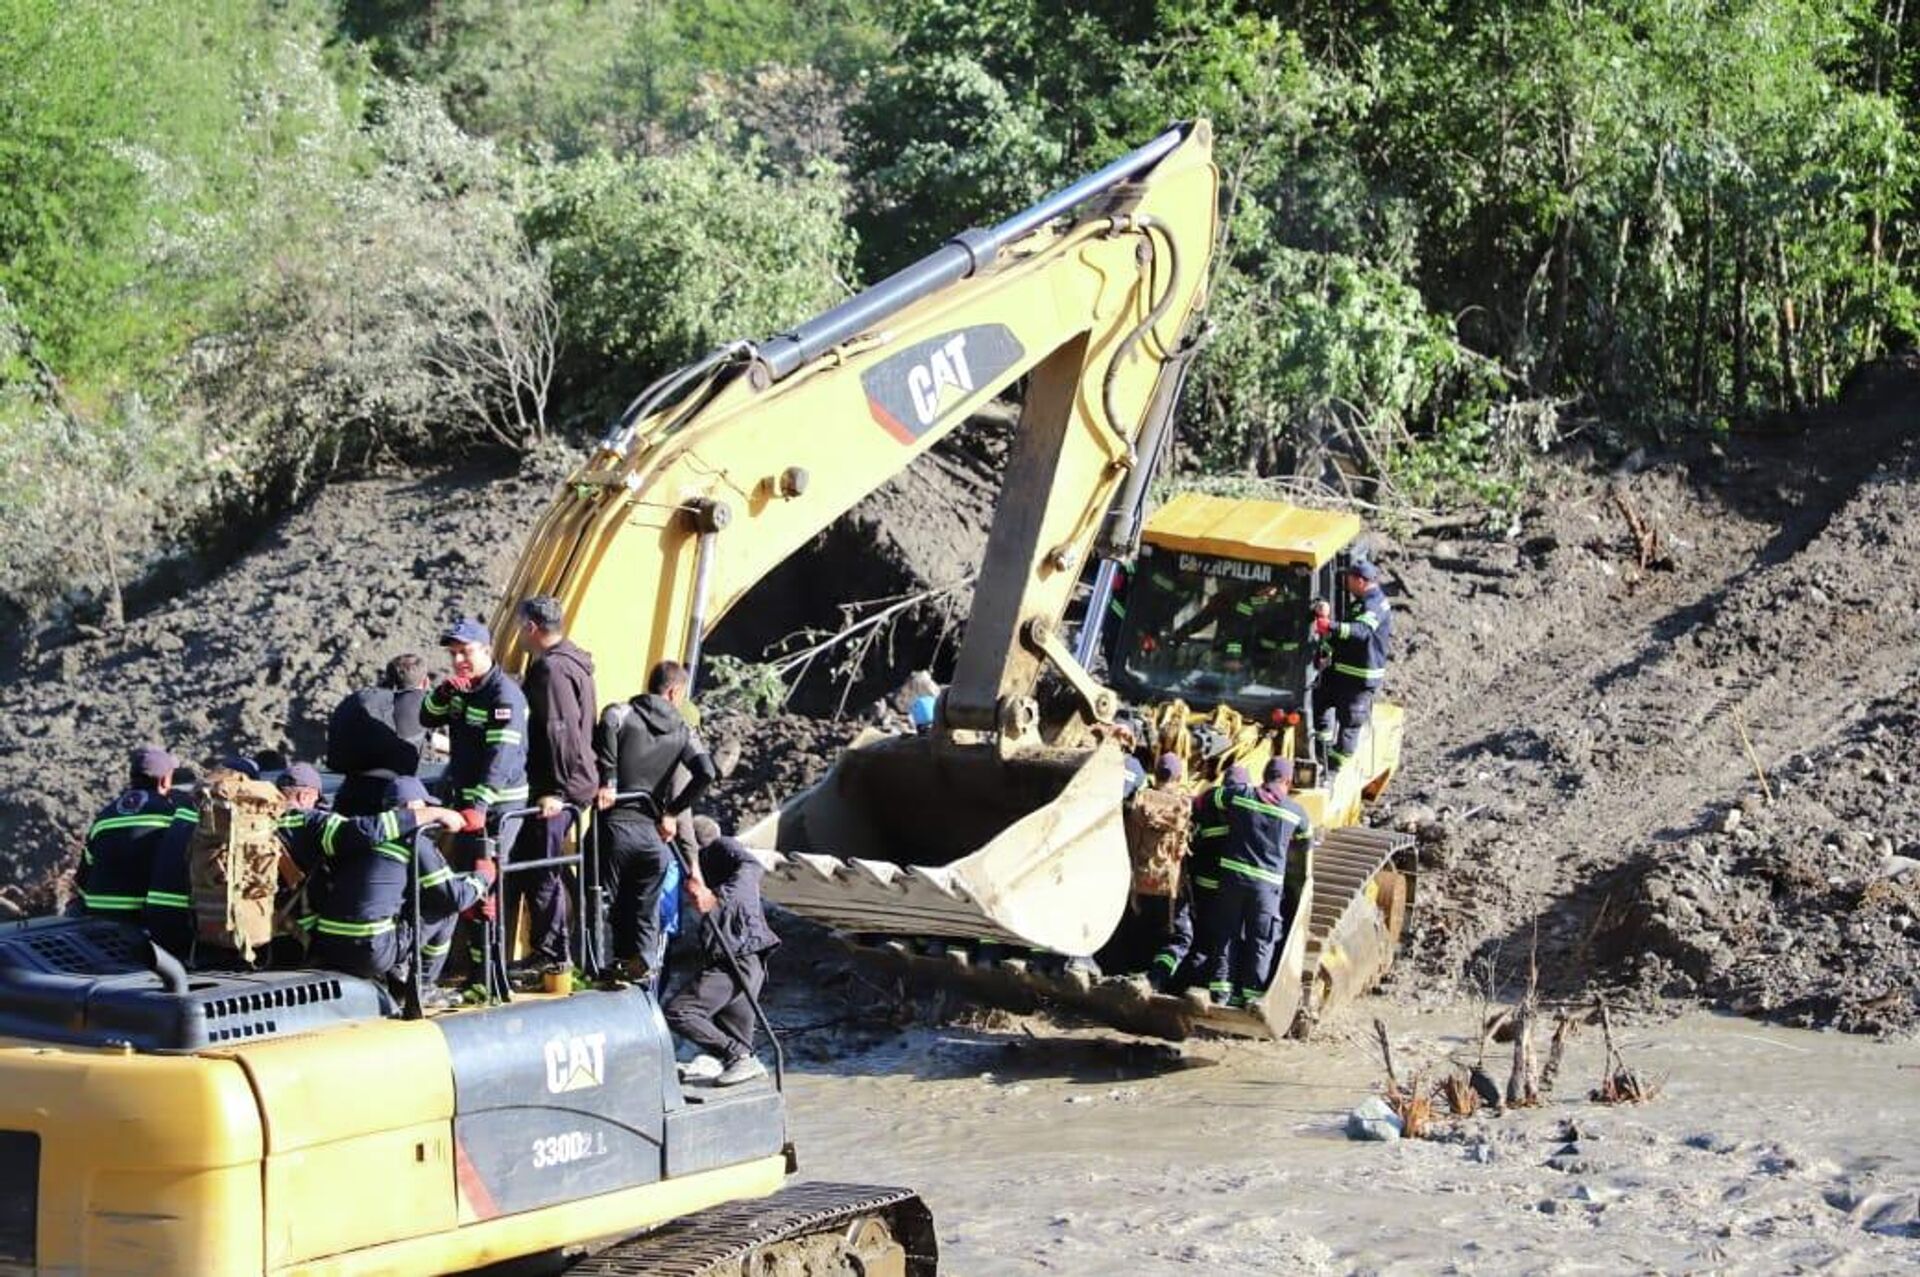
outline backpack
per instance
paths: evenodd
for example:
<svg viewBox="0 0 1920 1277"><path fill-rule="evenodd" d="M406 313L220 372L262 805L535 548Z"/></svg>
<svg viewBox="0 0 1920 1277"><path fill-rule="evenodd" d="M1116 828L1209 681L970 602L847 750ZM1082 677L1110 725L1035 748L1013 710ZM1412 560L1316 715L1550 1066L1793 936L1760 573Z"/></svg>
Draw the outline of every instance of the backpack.
<svg viewBox="0 0 1920 1277"><path fill-rule="evenodd" d="M1142 789L1124 806L1124 825L1134 873L1133 891L1140 895L1174 898L1177 894L1182 862L1187 852L1192 799L1177 789Z"/></svg>
<svg viewBox="0 0 1920 1277"><path fill-rule="evenodd" d="M187 852L197 938L201 943L238 951L243 960L251 961L256 949L267 946L274 934L274 910L282 849L276 825L287 804L278 787L268 782L249 779L237 772L223 770L212 773L196 794L197 821Z"/></svg>

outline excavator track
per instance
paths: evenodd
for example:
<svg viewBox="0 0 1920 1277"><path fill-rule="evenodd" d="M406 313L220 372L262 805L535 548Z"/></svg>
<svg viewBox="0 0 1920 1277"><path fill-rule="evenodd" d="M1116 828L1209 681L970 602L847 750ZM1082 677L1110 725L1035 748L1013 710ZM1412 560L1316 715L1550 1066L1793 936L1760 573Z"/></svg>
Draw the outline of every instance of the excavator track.
<svg viewBox="0 0 1920 1277"><path fill-rule="evenodd" d="M1315 850L1304 908L1296 906L1271 984L1259 1004L1243 1007L1209 1006L1180 995L1153 993L1139 977L1091 976L1067 966L1061 958L998 945L979 934L964 942L893 939L841 930L839 937L859 958L887 974L917 987L948 988L993 1005L1026 1012L1044 1007L1073 1012L1129 1032L1177 1041L1201 1034L1275 1039L1289 1035L1305 1037L1323 1015L1368 991L1390 967L1410 893L1410 878L1393 865L1414 844L1410 834L1352 825L1331 830Z"/></svg>
<svg viewBox="0 0 1920 1277"><path fill-rule="evenodd" d="M791 1186L769 1197L727 1203L681 1218L655 1231L601 1250L567 1270L575 1277L936 1277L937 1244L930 1211L916 1194L906 1189L812 1181Z"/></svg>

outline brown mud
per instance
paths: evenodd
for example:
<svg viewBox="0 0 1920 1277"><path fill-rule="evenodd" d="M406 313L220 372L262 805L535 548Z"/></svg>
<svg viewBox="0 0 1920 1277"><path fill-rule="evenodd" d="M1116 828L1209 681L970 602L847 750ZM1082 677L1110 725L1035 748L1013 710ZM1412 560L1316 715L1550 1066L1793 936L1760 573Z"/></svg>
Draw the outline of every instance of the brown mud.
<svg viewBox="0 0 1920 1277"><path fill-rule="evenodd" d="M1380 555L1400 621L1390 692L1409 708L1408 760L1382 816L1420 833L1422 869L1408 948L1388 987L1406 1000L1450 999L1489 980L1509 986L1536 950L1549 994L1571 994L1596 983L1814 1025L1894 1032L1913 1026L1920 979L1920 747L1915 746L1920 530L1920 368L1887 364L1862 378L1846 404L1784 430L1626 452L1580 441L1544 468L1543 497L1508 528L1447 527L1383 536ZM437 472L338 484L263 532L245 555L112 634L71 633L16 661L0 688L0 901L45 908L59 895L88 815L112 791L126 746L160 740L197 762L237 748L316 755L329 707L399 649L430 651L440 622L459 611L490 612L522 536L565 467L551 455L517 473ZM951 585L976 565L1004 446L1004 422L968 440L951 440L822 536L729 617L715 646L750 656L781 635L836 625L842 603ZM708 734L740 744L740 765L713 800L723 818L743 823L818 776L859 724L784 714L765 719L715 717ZM854 718L907 670L949 658L963 590L909 615L848 703ZM807 687L803 704L838 703L837 690Z"/></svg>

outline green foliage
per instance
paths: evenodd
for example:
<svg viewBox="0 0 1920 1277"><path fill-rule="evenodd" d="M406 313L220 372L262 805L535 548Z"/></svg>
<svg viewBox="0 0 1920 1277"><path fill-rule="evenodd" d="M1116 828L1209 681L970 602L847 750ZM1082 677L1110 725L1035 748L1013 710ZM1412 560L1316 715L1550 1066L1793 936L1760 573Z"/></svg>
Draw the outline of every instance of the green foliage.
<svg viewBox="0 0 1920 1277"><path fill-rule="evenodd" d="M704 713L729 710L753 714L772 713L785 704L790 691L786 682L774 664L750 662L725 654L710 654L702 659L700 701Z"/></svg>
<svg viewBox="0 0 1920 1277"><path fill-rule="evenodd" d="M509 141L539 143L567 158L606 148L616 153L665 149L677 137L711 79L743 76L763 64L821 68L841 79L878 51L884 39L873 0L480 0L443 0L425 7L411 0L348 0L342 7L343 29L366 43L383 69L443 93L456 119L468 130Z"/></svg>
<svg viewBox="0 0 1920 1277"><path fill-rule="evenodd" d="M528 224L536 240L552 255L555 286L564 308L564 333L582 382L604 381L623 389L693 358L728 339L765 336L844 297L851 272L853 241L843 222L844 188L838 173L821 165L798 177L782 177L756 163L757 149L749 144L745 155L703 139L675 154L626 160L601 153L545 172Z"/></svg>

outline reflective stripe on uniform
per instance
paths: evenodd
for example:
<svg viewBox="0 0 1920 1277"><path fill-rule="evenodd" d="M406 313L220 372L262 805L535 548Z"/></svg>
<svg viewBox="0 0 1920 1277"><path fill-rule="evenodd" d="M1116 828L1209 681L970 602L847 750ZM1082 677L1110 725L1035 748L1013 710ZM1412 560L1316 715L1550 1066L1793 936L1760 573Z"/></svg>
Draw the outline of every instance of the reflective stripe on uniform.
<svg viewBox="0 0 1920 1277"><path fill-rule="evenodd" d="M421 950L423 955L429 957L441 957L451 953L451 942L443 942L441 943L422 943Z"/></svg>
<svg viewBox="0 0 1920 1277"><path fill-rule="evenodd" d="M174 818L170 812L109 817L95 822L88 832L89 839L108 831L132 828L163 829L169 826Z"/></svg>
<svg viewBox="0 0 1920 1277"><path fill-rule="evenodd" d="M374 849L377 854L403 864L410 862L412 857L409 849L397 842L385 841L375 845Z"/></svg>
<svg viewBox="0 0 1920 1277"><path fill-rule="evenodd" d="M145 905L150 908L169 908L192 909L192 898L185 894L150 890L145 897Z"/></svg>
<svg viewBox="0 0 1920 1277"><path fill-rule="evenodd" d="M522 742L522 733L511 729L499 729L486 732L484 738L486 744L518 744Z"/></svg>
<svg viewBox="0 0 1920 1277"><path fill-rule="evenodd" d="M397 923L392 919L373 921L343 921L320 917L315 920L315 929L321 934L350 938L365 938L388 933L395 929Z"/></svg>
<svg viewBox="0 0 1920 1277"><path fill-rule="evenodd" d="M1219 887L1218 879L1200 876L1196 873L1192 878L1192 882L1195 887L1213 891Z"/></svg>
<svg viewBox="0 0 1920 1277"><path fill-rule="evenodd" d="M424 889L436 886L448 881L453 877L453 870L449 867L443 867L420 878L420 887Z"/></svg>
<svg viewBox="0 0 1920 1277"><path fill-rule="evenodd" d="M1223 857L1220 863L1222 868L1247 878L1266 883L1284 885L1284 875L1264 868L1241 861Z"/></svg>
<svg viewBox="0 0 1920 1277"><path fill-rule="evenodd" d="M1385 668L1373 668L1350 665L1342 663L1335 663L1332 667L1336 672L1369 682L1383 678L1386 672Z"/></svg>
<svg viewBox="0 0 1920 1277"><path fill-rule="evenodd" d="M129 911L142 909L145 904L145 896L120 896L89 893L83 890L78 895L89 909L103 911Z"/></svg>

